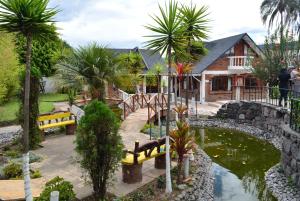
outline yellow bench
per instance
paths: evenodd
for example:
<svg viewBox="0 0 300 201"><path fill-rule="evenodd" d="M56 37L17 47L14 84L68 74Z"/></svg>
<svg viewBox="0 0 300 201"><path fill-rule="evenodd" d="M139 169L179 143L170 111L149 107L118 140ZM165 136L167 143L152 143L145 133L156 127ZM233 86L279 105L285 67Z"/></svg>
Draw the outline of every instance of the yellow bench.
<svg viewBox="0 0 300 201"><path fill-rule="evenodd" d="M47 129L57 127L66 126L66 134L71 135L69 134L74 134L76 127L76 116L71 113L72 112L68 112L58 111L60 112L49 113L40 115L37 120L38 125L40 130L43 131Z"/></svg>
<svg viewBox="0 0 300 201"><path fill-rule="evenodd" d="M124 153L122 161L122 166L123 182L126 183L134 183L142 181L142 168L143 162L144 162L151 159L151 158L155 158L155 168L160 169L165 169L166 165L165 160L165 138L154 141L152 141L141 146L139 146L139 142L137 140L135 143L134 151L125 150Z"/></svg>

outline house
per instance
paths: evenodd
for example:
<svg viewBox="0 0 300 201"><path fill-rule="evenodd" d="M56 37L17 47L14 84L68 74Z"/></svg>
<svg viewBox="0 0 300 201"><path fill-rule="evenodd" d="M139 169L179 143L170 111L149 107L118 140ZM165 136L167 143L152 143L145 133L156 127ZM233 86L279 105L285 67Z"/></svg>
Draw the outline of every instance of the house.
<svg viewBox="0 0 300 201"><path fill-rule="evenodd" d="M171 92L177 94L177 97L181 97L185 98L186 90L188 90L189 98L199 101L202 103L223 100L229 100L238 94L248 94L251 88L263 86L262 82L253 76L252 71L252 61L264 55L263 52L250 37L247 33L236 35L204 43L208 51L207 55L203 56L194 66L192 71L188 77L183 75L184 79L179 83L178 75L172 73ZM155 87L154 91L147 81L147 72L153 68L158 63L166 66L166 62L164 61L159 53L154 53L152 50L140 49L136 47L132 49L111 49L117 54L124 53L128 53L131 51L138 53L142 56L145 66L143 74L143 83L140 87L144 93L158 92ZM162 79L166 84L167 78L167 74L165 71L162 75ZM188 79L189 81L189 89L186 89ZM176 85L178 89L174 89Z"/></svg>
<svg viewBox="0 0 300 201"><path fill-rule="evenodd" d="M189 83L190 88L188 90L190 99L193 98L201 103L222 100L229 100L238 93L242 94L247 93L247 89L262 86L262 82L253 76L252 71L252 61L264 55L261 50L250 37L247 33L241 34L216 40L204 43L206 48L207 48L208 52L200 61L196 62L191 74L190 75ZM188 79L185 79L180 85L181 94L177 93L177 95L185 97L186 88ZM174 87L177 80L175 75L173 76L172 87L174 93L176 91ZM237 88L241 91L236 91L236 86L241 86Z"/></svg>

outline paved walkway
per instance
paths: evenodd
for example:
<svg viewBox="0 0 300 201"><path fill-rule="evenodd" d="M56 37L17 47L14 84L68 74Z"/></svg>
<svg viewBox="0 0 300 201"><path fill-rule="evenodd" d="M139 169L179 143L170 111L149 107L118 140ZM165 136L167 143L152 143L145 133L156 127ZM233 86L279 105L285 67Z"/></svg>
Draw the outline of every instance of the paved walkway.
<svg viewBox="0 0 300 201"><path fill-rule="evenodd" d="M75 145L74 144L75 136L60 135L47 138L42 144L43 148L33 151L37 154L42 156L43 158L42 162L31 164L32 169L38 169L41 171L43 178L37 186L34 181L32 185L35 196L39 195L41 188L45 182L57 176L63 177L74 185L74 189L78 199L91 195L92 191L92 187L86 180L84 172L76 161L78 161L78 157L74 149ZM148 136L139 132L147 121L147 109L140 109L129 115L121 125L120 132L124 144L127 149L132 149L134 145L135 140L139 140L141 144L145 143L150 140ZM165 170L158 170L154 168L154 159L152 159L143 163L143 181L135 184L126 184L122 182L122 172L120 167L113 178L113 185L109 187L108 191L118 196L124 196L158 177L160 175L164 174ZM13 181L5 181L5 186L0 184L0 200L2 199L6 200L20 198L24 197L23 190L23 180L15 180ZM4 192L12 192L8 193L11 197L3 196L8 194Z"/></svg>

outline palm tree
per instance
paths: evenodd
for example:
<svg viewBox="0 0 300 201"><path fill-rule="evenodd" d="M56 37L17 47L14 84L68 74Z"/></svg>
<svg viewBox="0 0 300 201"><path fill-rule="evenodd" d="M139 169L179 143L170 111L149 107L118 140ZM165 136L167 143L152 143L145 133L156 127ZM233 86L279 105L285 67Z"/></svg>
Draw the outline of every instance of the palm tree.
<svg viewBox="0 0 300 201"><path fill-rule="evenodd" d="M193 60L198 58L193 58L192 53L192 47L196 40L197 41L203 41L203 40L208 38L208 33L209 29L207 23L208 25L209 20L207 18L208 14L207 10L209 9L205 6L203 6L198 9L196 5L193 5L191 2L190 6L183 5L180 9L180 17L182 21L182 23L185 28L184 36L185 36L187 41L186 52L186 56L188 60ZM188 103L189 96L188 95L188 91L190 87L189 84L190 82L189 71L186 72L187 78L186 76L187 83L186 88L187 86L186 93L186 103L187 109L189 108ZM190 63L193 61L187 61Z"/></svg>
<svg viewBox="0 0 300 201"><path fill-rule="evenodd" d="M264 0L261 5L260 10L261 8L261 12L262 20L264 24L268 23L269 29L273 27L274 23L274 21L278 19L279 17L279 26L277 23L277 27L280 31L280 39L282 40L284 33L283 33L287 22L291 19L288 18L291 16L291 12L293 9L294 1L296 0Z"/></svg>
<svg viewBox="0 0 300 201"><path fill-rule="evenodd" d="M54 22L53 17L58 13L58 9L52 9L46 8L50 0L0 0L0 29L9 32L19 33L23 35L26 39L26 65L25 84L24 91L25 95L24 102L24 136L23 134L24 142L23 169L25 189L25 194L26 200L32 200L32 196L30 186L29 163L29 110L30 82L31 57L32 47L32 41L34 37L45 35L51 32L51 26L48 25L49 22Z"/></svg>
<svg viewBox="0 0 300 201"><path fill-rule="evenodd" d="M174 1L170 0L169 5L165 5L165 11L159 4L159 8L161 17L155 15L151 17L155 21L156 25L150 25L144 26L155 34L146 37L152 38L147 42L147 47L154 50L154 52L161 52L161 54L166 54L168 62L168 105L167 110L166 133L166 193L171 193L172 189L170 171L170 151L169 130L170 116L171 92L170 88L171 80L172 52L180 51L185 41L182 36L184 29L181 25L178 11L178 3Z"/></svg>
<svg viewBox="0 0 300 201"><path fill-rule="evenodd" d="M116 60L113 54L113 52L106 48L95 43L92 43L88 45L74 50L73 53L68 56L64 59L59 62L58 67L58 73L62 75L66 75L61 77L69 77L68 82L77 83L80 79L84 83L88 83L92 99L97 99L101 101L105 101L105 86L109 81L113 81L117 72ZM67 75L72 75L71 77Z"/></svg>

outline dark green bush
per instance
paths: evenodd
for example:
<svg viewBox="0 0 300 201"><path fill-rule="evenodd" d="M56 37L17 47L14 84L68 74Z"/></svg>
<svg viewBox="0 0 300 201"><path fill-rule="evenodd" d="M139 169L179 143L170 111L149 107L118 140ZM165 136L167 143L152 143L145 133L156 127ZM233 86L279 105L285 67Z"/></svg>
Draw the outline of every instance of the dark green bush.
<svg viewBox="0 0 300 201"><path fill-rule="evenodd" d="M38 201L49 201L50 199L50 195L52 191L59 191L59 201L69 201L74 199L75 198L75 194L73 190L73 185L69 182L64 180L64 179L57 176L45 184L45 187L40 195L39 199L38 197L37 200Z"/></svg>
<svg viewBox="0 0 300 201"><path fill-rule="evenodd" d="M166 182L165 177L161 176L159 176L157 180L157 188L161 189L165 188Z"/></svg>
<svg viewBox="0 0 300 201"><path fill-rule="evenodd" d="M22 175L22 168L20 164L14 163L10 163L9 165L5 166L3 170L5 177L9 179L20 178Z"/></svg>
<svg viewBox="0 0 300 201"><path fill-rule="evenodd" d="M85 115L81 118L76 135L76 151L81 155L81 166L88 172L93 184L94 194L96 200L103 200L106 194L107 184L110 178L118 168L119 162L122 158L123 148L121 137L118 131L119 127L119 121L107 105L98 101L93 101L85 107Z"/></svg>

